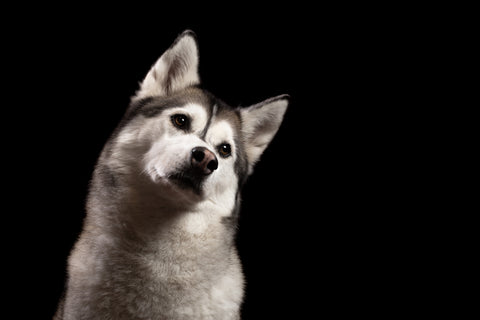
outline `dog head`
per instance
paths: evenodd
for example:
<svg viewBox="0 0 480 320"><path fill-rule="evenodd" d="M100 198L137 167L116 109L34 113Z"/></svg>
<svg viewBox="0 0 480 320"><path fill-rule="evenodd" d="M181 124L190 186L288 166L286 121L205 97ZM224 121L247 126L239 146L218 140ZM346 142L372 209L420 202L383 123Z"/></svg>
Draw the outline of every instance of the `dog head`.
<svg viewBox="0 0 480 320"><path fill-rule="evenodd" d="M205 199L218 203L233 203L241 186L278 130L288 105L288 95L278 96L246 108L237 108L231 107L208 92L199 88L200 81L198 73L198 52L196 38L192 31L186 31L178 37L172 45L158 60L152 67L141 84L118 129L111 151L111 158L120 170L129 170L147 177L149 181L168 191L194 201Z"/></svg>

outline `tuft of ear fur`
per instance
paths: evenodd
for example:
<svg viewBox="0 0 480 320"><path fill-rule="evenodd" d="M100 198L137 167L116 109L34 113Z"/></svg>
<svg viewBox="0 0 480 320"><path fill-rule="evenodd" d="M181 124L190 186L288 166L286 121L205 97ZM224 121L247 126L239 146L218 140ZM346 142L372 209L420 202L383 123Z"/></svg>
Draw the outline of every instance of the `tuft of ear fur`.
<svg viewBox="0 0 480 320"><path fill-rule="evenodd" d="M136 96L165 96L190 86L195 85L200 83L198 72L198 48L195 34L192 30L187 30L178 36L170 48L165 51L152 67L141 84Z"/></svg>
<svg viewBox="0 0 480 320"><path fill-rule="evenodd" d="M269 144L272 140L281 125L283 118L288 106L289 99L289 95L281 95L266 100L262 102L246 108L240 109L242 121L242 130L245 141L246 152L249 164L249 174L253 173L253 167Z"/></svg>

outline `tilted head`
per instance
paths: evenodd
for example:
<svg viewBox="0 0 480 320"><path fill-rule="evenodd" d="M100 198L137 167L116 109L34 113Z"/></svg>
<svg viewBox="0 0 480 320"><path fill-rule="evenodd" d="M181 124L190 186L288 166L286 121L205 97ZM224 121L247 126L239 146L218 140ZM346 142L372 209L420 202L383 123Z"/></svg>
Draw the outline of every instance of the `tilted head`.
<svg viewBox="0 0 480 320"><path fill-rule="evenodd" d="M179 36L172 45L158 60L149 71L132 101L108 148L108 162L126 173L141 176L164 192L192 201L200 201L209 200L231 208L235 200L239 189L257 161L276 133L281 123L288 104L288 96L284 95L272 98L258 104L244 108L232 108L208 92L199 88L198 61L198 51L195 35L189 30Z"/></svg>

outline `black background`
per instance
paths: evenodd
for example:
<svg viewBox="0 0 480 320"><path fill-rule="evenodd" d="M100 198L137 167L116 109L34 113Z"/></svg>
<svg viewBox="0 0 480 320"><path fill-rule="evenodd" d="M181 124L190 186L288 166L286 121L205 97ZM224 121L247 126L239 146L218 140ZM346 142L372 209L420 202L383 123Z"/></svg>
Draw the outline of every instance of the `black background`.
<svg viewBox="0 0 480 320"><path fill-rule="evenodd" d="M392 186L406 168L390 161L401 157L389 148L399 138L389 130L403 113L398 107L404 98L397 90L403 74L408 73L409 50L397 45L402 36L395 21L402 22L389 7L380 16L363 7L340 6L335 8L323 6L293 8L289 6L263 9L238 5L201 11L186 5L184 9L152 8L140 11L126 6L128 13L119 13L114 9L61 8L48 14L30 8L28 17L18 10L19 17L6 26L5 66L10 72L5 75L9 83L4 93L9 102L4 111L8 176L14 176L5 196L12 209L4 228L10 235L4 243L9 255L5 263L15 271L15 287L9 294L13 302L26 301L36 309L20 308L20 312L34 312L39 320L52 317L64 285L67 257L81 229L88 185L95 162L106 140L122 116L139 83L156 60L182 31L189 28L197 34L200 53L200 75L203 86L231 105L247 106L280 94L290 94L291 102L282 127L256 167L244 190L238 237L238 245L247 283L243 319L310 318L351 315L384 316L406 313L418 303L423 289L409 290L412 263L399 258L416 229L409 229L398 238L405 217L397 214L404 209L408 192L398 185Z"/></svg>

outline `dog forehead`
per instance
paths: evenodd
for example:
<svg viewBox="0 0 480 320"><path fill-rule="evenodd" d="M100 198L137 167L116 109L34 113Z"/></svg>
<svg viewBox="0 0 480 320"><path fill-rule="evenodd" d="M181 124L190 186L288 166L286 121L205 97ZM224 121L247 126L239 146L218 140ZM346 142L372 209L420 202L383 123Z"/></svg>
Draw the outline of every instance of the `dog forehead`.
<svg viewBox="0 0 480 320"><path fill-rule="evenodd" d="M225 105L220 102L216 111L214 118L214 123L221 123L221 126L227 126L231 130L234 135L238 135L241 128L241 118L238 110Z"/></svg>
<svg viewBox="0 0 480 320"><path fill-rule="evenodd" d="M241 125L241 118L238 110L228 105L210 93L199 88L192 87L167 97L145 97L134 100L128 110L124 120L129 120L140 114L147 118L151 118L166 114L174 115L171 113L184 113L192 118L192 131L198 133L203 139L214 123L224 122L223 126L230 125L232 135L238 137Z"/></svg>
<svg viewBox="0 0 480 320"><path fill-rule="evenodd" d="M193 101L182 106L174 107L169 110L167 114L186 114L191 120L191 132L200 135L201 138L205 138L206 136L227 139L232 139L237 136L237 129L239 129L238 120L239 120L234 111L229 108L227 108L223 105L214 104L211 106L206 106Z"/></svg>
<svg viewBox="0 0 480 320"><path fill-rule="evenodd" d="M208 113L214 103L209 96L198 90L184 90L186 91L167 97L149 97L138 100L130 107L132 113L138 112L146 117L154 117L169 109L182 107L189 108L191 107L197 110L203 109L205 113Z"/></svg>
<svg viewBox="0 0 480 320"><path fill-rule="evenodd" d="M208 131L207 132L207 137L226 139L233 139L236 135L234 131L234 129L231 123L225 119L223 119L213 120Z"/></svg>
<svg viewBox="0 0 480 320"><path fill-rule="evenodd" d="M213 107L209 120L205 129L204 136L211 137L215 139L222 139L226 142L233 143L235 139L239 136L240 132L241 124L240 116L237 111L233 108L223 103L222 101L218 100L216 104ZM218 143L222 141L216 141Z"/></svg>

